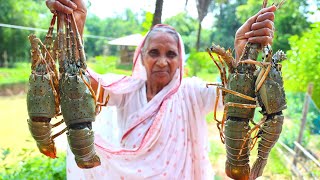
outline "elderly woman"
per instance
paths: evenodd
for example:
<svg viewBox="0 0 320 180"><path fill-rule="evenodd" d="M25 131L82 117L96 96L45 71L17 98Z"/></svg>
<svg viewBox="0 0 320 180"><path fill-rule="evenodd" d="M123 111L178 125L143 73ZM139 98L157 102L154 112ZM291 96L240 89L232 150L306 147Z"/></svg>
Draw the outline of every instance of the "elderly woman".
<svg viewBox="0 0 320 180"><path fill-rule="evenodd" d="M86 170L79 169L75 163L71 152L67 156L67 170L68 178L75 179L85 178L90 179L212 179L213 175L208 157L207 130L205 115L212 110L215 102L215 88L211 87L207 88L205 83L197 78L182 78L183 70L184 47L180 35L172 27L165 25L157 25L148 32L143 41L136 50L133 61L134 65L132 76L106 75L100 75L88 69L94 87L99 82L103 88L102 99L110 94L110 100L108 106L115 106L117 110L117 122L120 138L112 143L111 139L116 137L110 132L116 129L109 123L113 117L101 113L95 125L101 123L95 133L95 144L96 150L101 160L101 166ZM237 59L241 54L247 41L264 44L271 44L273 36L273 23L275 6L263 9L244 23L237 32L235 38L235 47ZM82 0L47 0L48 9L75 15L80 33L83 32L86 16L86 8Z"/></svg>

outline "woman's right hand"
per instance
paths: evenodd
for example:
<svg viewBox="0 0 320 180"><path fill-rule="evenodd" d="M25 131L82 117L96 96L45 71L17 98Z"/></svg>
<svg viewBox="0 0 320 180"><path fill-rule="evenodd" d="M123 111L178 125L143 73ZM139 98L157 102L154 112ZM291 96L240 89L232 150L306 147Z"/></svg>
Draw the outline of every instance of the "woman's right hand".
<svg viewBox="0 0 320 180"><path fill-rule="evenodd" d="M82 36L83 31L87 13L87 9L83 0L46 0L46 4L47 6L50 10L52 12L56 11L61 12L66 14L70 14L72 13L74 14L77 25L79 32L81 35Z"/></svg>

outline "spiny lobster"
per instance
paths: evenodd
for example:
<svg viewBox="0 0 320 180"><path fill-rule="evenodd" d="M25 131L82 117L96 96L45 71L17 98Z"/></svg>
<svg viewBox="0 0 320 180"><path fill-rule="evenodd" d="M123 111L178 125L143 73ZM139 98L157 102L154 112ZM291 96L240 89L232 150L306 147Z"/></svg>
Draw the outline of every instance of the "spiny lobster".
<svg viewBox="0 0 320 180"><path fill-rule="evenodd" d="M32 64L31 69L32 70L29 81L29 89L27 95L27 105L29 117L28 122L31 134L37 143L40 152L51 158L56 158L56 149L53 139L66 131L69 145L75 157L75 161L80 168L91 168L101 165L100 160L95 151L94 146L94 133L92 130L92 123L101 106L107 105L109 95L104 104L97 102L97 97L99 97L100 84L97 91L98 96L96 96L90 84L90 80L86 72L86 59L82 42L73 14L69 15L58 13L54 13L44 44L34 35L30 35L29 38L31 45ZM55 135L51 135L51 129L63 123L64 121L67 127L63 130ZM50 124L51 118L61 115L63 115L63 120L53 125ZM53 30L56 19L58 19L57 28L57 35L55 41L53 41ZM59 73L57 72L55 64L57 58L59 65ZM42 46L40 51L39 44Z"/></svg>
<svg viewBox="0 0 320 180"><path fill-rule="evenodd" d="M251 179L255 179L262 175L269 154L279 137L282 129L283 119L282 110L286 109L285 93L283 87L283 82L281 74L281 67L280 62L286 59L286 55L282 51L278 51L272 57L272 50L270 45L264 46L257 44L248 42L238 62L233 58L231 50L226 50L214 44L207 50L210 56L219 70L222 82L222 84L206 84L217 86L217 93L216 102L214 108L214 118L220 133L221 141L226 144L227 158L225 169L226 174L231 178L244 180ZM255 161L251 170L250 169L249 161L250 151L254 146L258 138L261 138L258 144L258 159ZM223 120L219 121L216 116L217 107L220 96L220 91L222 91L222 96L224 104ZM255 108L261 106L263 116L262 120L256 124L253 119ZM263 54L261 62L256 61L261 50ZM260 127L257 134L251 140L251 134ZM251 129L249 124L249 120L255 126ZM217 54L219 60L216 60L212 53ZM283 1L276 6L278 8L285 2ZM264 0L263 7L266 7L267 1ZM225 65L225 63L228 68L228 79ZM260 67L258 70L256 66Z"/></svg>

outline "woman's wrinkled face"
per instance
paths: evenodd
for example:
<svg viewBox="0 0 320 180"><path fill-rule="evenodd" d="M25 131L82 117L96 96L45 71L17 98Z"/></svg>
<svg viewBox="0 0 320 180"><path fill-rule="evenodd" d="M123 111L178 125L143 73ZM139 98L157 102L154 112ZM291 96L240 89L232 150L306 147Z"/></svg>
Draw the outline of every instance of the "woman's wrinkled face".
<svg viewBox="0 0 320 180"><path fill-rule="evenodd" d="M147 41L147 46L143 53L142 60L147 72L147 81L157 85L164 86L168 84L172 79L176 71L179 66L179 58L180 56L178 48L178 41L171 34L164 32L158 32L151 35Z"/></svg>

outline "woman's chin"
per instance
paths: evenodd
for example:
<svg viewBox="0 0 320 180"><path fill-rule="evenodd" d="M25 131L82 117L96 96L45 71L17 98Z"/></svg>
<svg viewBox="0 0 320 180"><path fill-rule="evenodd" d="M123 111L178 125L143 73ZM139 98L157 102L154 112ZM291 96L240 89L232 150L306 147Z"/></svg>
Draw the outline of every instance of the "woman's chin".
<svg viewBox="0 0 320 180"><path fill-rule="evenodd" d="M163 86L167 85L170 81L170 80L169 76L158 76L154 78L153 81L154 82L159 85Z"/></svg>

